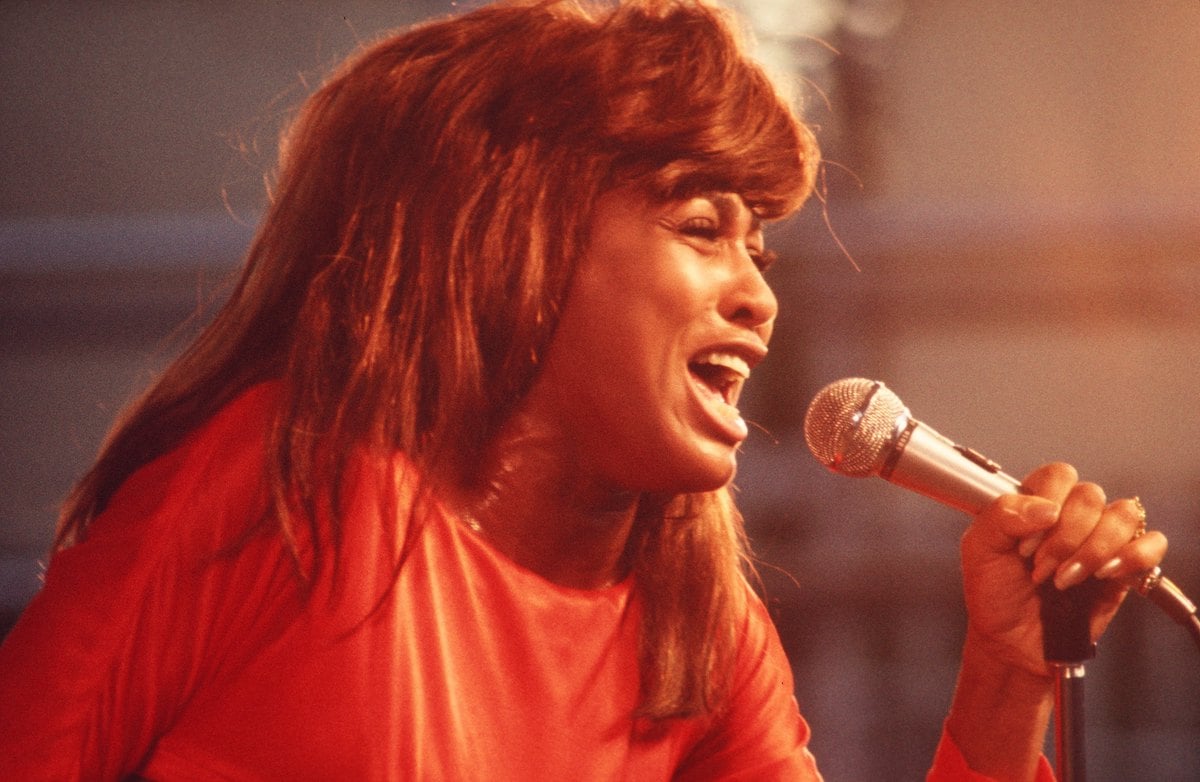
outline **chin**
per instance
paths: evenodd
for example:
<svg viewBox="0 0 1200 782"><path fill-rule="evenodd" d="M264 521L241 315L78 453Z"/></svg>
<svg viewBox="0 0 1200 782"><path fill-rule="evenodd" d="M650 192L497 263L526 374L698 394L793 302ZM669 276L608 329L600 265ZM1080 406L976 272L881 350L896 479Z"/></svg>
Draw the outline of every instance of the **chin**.
<svg viewBox="0 0 1200 782"><path fill-rule="evenodd" d="M718 477L715 477L711 480L702 481L695 484L693 488L688 489L680 493L692 493L716 491L729 485L732 481L734 477L735 471L731 469L724 472Z"/></svg>
<svg viewBox="0 0 1200 782"><path fill-rule="evenodd" d="M705 454L703 458L690 461L685 469L680 470L672 476L673 480L663 481L668 485L659 491L677 494L711 492L727 486L734 479L737 464L735 456L727 454L716 458L710 454Z"/></svg>
<svg viewBox="0 0 1200 782"><path fill-rule="evenodd" d="M690 438L658 439L657 448L653 441L642 441L635 450L625 449L612 452L606 466L601 469L608 474L608 484L639 493L672 494L704 493L717 490L729 484L736 474L738 450L736 446L713 440L701 440Z"/></svg>

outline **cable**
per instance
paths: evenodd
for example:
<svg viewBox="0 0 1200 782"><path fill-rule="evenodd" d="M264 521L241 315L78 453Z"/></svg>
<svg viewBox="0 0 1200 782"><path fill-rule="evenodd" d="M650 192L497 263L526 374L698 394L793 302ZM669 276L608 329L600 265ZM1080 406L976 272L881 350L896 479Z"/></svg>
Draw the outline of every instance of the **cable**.
<svg viewBox="0 0 1200 782"><path fill-rule="evenodd" d="M1142 595L1157 605L1174 621L1188 630L1200 651L1200 620L1197 616L1197 606L1172 582L1163 576L1160 568L1155 567L1146 574L1134 588Z"/></svg>

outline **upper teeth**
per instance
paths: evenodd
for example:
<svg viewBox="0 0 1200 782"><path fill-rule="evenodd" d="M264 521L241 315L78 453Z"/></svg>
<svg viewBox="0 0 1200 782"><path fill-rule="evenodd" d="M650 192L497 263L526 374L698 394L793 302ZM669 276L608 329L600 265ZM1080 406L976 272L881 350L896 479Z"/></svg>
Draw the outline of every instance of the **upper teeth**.
<svg viewBox="0 0 1200 782"><path fill-rule="evenodd" d="M710 351L696 356L694 362L700 364L708 364L723 367L737 374L744 380L748 378L750 373L750 367L744 359L735 354L719 351Z"/></svg>

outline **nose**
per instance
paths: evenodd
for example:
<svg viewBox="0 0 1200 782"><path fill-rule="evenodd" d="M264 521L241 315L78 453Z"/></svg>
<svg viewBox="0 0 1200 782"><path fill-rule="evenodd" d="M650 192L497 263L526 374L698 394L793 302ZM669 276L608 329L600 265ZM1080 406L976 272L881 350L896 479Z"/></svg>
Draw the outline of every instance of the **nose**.
<svg viewBox="0 0 1200 782"><path fill-rule="evenodd" d="M722 306L722 315L726 320L753 331L766 343L770 338L778 311L778 301L773 290L766 281L760 269L744 248L739 248L737 252L736 271L731 280L731 284Z"/></svg>

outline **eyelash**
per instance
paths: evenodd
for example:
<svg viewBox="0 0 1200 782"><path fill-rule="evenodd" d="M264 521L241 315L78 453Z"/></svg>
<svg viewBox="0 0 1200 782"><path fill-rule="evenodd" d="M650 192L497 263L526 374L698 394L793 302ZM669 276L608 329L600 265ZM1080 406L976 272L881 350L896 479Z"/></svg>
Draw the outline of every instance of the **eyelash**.
<svg viewBox="0 0 1200 782"><path fill-rule="evenodd" d="M718 240L720 233L720 229L718 224L709 218L699 217L685 219L679 224L678 229L680 233L690 236L701 238L712 241Z"/></svg>
<svg viewBox="0 0 1200 782"><path fill-rule="evenodd" d="M709 241L719 240L721 233L719 225L711 219L702 217L685 219L678 227L679 232L685 235L699 238ZM749 248L748 252L752 260L760 272L766 272L776 261L778 256L773 251Z"/></svg>

